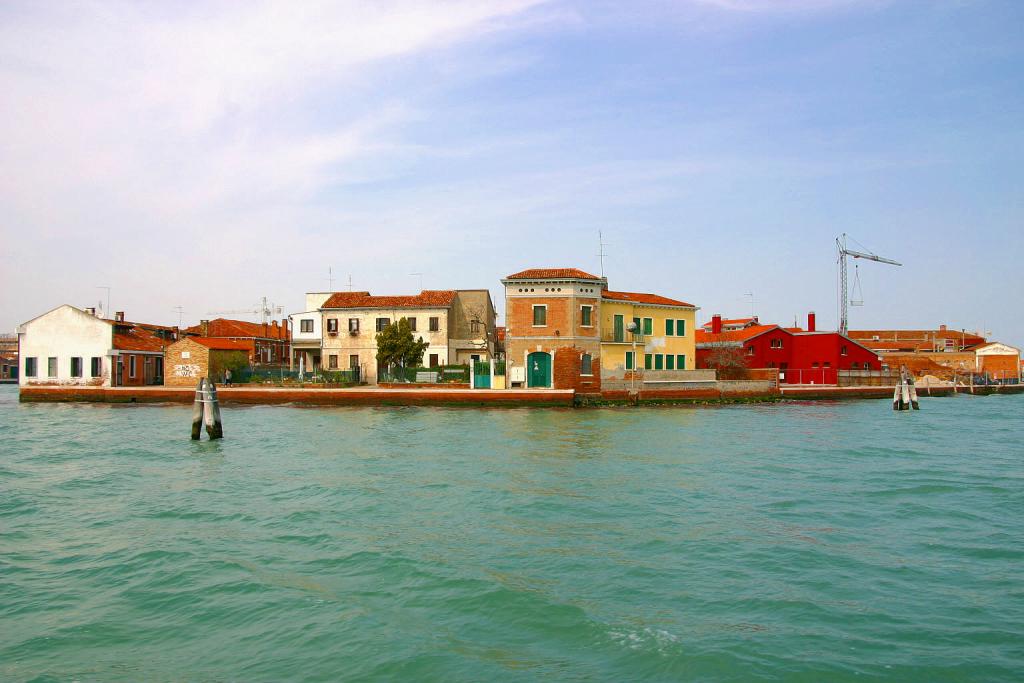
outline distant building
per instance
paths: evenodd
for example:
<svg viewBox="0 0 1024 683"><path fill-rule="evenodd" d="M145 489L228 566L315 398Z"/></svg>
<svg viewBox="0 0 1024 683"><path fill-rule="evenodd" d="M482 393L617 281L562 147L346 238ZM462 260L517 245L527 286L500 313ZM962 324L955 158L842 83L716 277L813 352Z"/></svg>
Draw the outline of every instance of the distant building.
<svg viewBox="0 0 1024 683"><path fill-rule="evenodd" d="M323 316L319 308L289 315L291 335L291 346L290 369L297 370L301 364L304 371L311 372L320 367L323 342Z"/></svg>
<svg viewBox="0 0 1024 683"><path fill-rule="evenodd" d="M199 325L188 327L182 331L183 335L211 338L228 339L246 343L248 351L250 363L254 365L279 365L289 362L289 353L290 335L287 322L278 323L277 321L258 323L220 318L211 320L202 320Z"/></svg>
<svg viewBox="0 0 1024 683"><path fill-rule="evenodd" d="M224 382L226 368L241 355L247 362L251 349L251 340L188 336L166 347L164 354L164 364L166 368L165 385L195 387L201 378L208 377L216 382Z"/></svg>
<svg viewBox="0 0 1024 683"><path fill-rule="evenodd" d="M726 332L739 330L759 325L760 324L757 316L753 316L748 318L724 319L719 319L720 331ZM714 322L709 321L701 327L706 331L711 333Z"/></svg>
<svg viewBox="0 0 1024 683"><path fill-rule="evenodd" d="M759 324L726 330L720 315L713 316L709 330L703 328L697 333L696 344L697 361L700 368L711 368L715 366L715 354L722 349L736 349L742 356L747 368L757 369L766 368L779 370L780 381L795 384L838 384L838 371L881 370L882 364L877 353L853 339L833 331L817 331L815 313L809 313L806 329Z"/></svg>
<svg viewBox="0 0 1024 683"><path fill-rule="evenodd" d="M506 352L506 373L512 386L545 387L560 389L572 388L585 393L599 393L601 388L601 351L600 320L601 293L607 286L607 280L574 268L539 268L526 270L509 275L500 282L505 286Z"/></svg>
<svg viewBox="0 0 1024 683"><path fill-rule="evenodd" d="M19 363L18 360L18 338L17 334L0 334L0 380L12 382L17 380Z"/></svg>
<svg viewBox="0 0 1024 683"><path fill-rule="evenodd" d="M495 353L495 312L488 290L425 290L417 295L377 296L365 291L353 292L336 292L327 297L319 307L322 323L322 341L319 365L325 370L359 369L361 381L376 384L378 375L376 335L391 324L404 318L408 321L415 336L429 343L422 364L430 367L489 360ZM307 294L307 307L323 294ZM313 347L311 342L302 352L313 354Z"/></svg>
<svg viewBox="0 0 1024 683"><path fill-rule="evenodd" d="M887 365L893 368L905 367L916 375L932 375L945 379L971 374L986 376L995 380L1020 379L1019 366L1020 351L1012 346L997 342L991 342L980 332L969 332L963 329L951 329L941 324L936 330L851 330L848 335L879 354Z"/></svg>
<svg viewBox="0 0 1024 683"><path fill-rule="evenodd" d="M139 386L163 383L163 349L177 338L177 330L173 327L126 321L122 312L116 312L114 320L99 318L93 309L81 309L68 305L62 305L19 326L18 331L21 365L18 382L21 386L44 385Z"/></svg>

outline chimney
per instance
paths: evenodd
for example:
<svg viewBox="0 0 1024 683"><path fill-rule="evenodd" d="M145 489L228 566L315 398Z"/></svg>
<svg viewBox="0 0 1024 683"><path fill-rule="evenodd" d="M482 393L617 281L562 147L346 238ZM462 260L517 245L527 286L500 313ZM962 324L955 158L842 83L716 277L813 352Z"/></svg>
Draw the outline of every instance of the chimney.
<svg viewBox="0 0 1024 683"><path fill-rule="evenodd" d="M942 332L946 332L947 330L947 325L943 324L939 326L939 331Z"/></svg>
<svg viewBox="0 0 1024 683"><path fill-rule="evenodd" d="M269 338L269 327L268 323L264 321L262 324L263 336L263 338Z"/></svg>
<svg viewBox="0 0 1024 683"><path fill-rule="evenodd" d="M807 316L807 332L816 332L816 315L814 311L810 311Z"/></svg>
<svg viewBox="0 0 1024 683"><path fill-rule="evenodd" d="M125 315L123 311L120 311L115 313L115 321L118 322L124 322L124 317Z"/></svg>
<svg viewBox="0 0 1024 683"><path fill-rule="evenodd" d="M90 315L95 316L96 314L96 308L94 307L89 307L84 310Z"/></svg>
<svg viewBox="0 0 1024 683"><path fill-rule="evenodd" d="M200 320L200 336L207 337L209 333L209 320Z"/></svg>
<svg viewBox="0 0 1024 683"><path fill-rule="evenodd" d="M279 324L277 320L273 320L271 324L272 332L271 337L277 339L281 338L280 329Z"/></svg>
<svg viewBox="0 0 1024 683"><path fill-rule="evenodd" d="M711 334L718 334L722 333L722 319L721 314L714 314L712 318L712 323Z"/></svg>

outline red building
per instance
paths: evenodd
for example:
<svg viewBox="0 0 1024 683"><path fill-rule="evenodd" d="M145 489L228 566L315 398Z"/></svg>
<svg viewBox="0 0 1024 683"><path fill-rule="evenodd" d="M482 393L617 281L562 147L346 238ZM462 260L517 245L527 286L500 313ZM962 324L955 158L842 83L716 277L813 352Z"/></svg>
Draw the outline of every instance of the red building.
<svg viewBox="0 0 1024 683"><path fill-rule="evenodd" d="M209 338L227 339L245 342L251 364L280 364L288 362L290 337L288 324L286 320L279 324L276 320L269 323L258 323L220 318L222 319L202 320L199 325L190 327L182 331L184 335L188 335Z"/></svg>
<svg viewBox="0 0 1024 683"><path fill-rule="evenodd" d="M697 368L707 369L714 366L713 354L720 349L739 349L748 368L774 368L780 371L780 381L793 384L838 384L838 370L881 370L881 361L876 353L857 342L837 332L816 330L815 317L812 312L808 317L808 330L756 324L737 329L725 330L720 316L714 316L710 324L710 331L701 328L696 334Z"/></svg>

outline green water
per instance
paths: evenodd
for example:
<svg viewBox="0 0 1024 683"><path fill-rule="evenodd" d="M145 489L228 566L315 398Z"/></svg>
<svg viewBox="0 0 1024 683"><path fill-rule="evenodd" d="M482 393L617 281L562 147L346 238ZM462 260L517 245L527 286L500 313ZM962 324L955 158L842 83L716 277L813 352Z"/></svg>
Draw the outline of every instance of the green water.
<svg viewBox="0 0 1024 683"><path fill-rule="evenodd" d="M1024 396L930 399L917 414L893 414L885 401L695 408L562 410L378 409L224 408L225 441L189 442L190 407L159 406L19 405L14 387L1 387L0 409L0 681L267 681L300 680L502 681L577 680L1014 681L1024 679Z"/></svg>

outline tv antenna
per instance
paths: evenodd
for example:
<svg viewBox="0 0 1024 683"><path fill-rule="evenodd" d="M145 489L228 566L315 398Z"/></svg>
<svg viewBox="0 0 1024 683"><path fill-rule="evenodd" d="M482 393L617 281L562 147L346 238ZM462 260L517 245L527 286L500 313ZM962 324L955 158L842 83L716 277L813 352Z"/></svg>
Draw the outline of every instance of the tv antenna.
<svg viewBox="0 0 1024 683"><path fill-rule="evenodd" d="M329 266L328 271L329 291L334 292L334 280L331 266L330 268Z"/></svg>
<svg viewBox="0 0 1024 683"><path fill-rule="evenodd" d="M415 272L408 275L413 276L418 276L419 278L419 285L420 291L423 291L423 273L421 272Z"/></svg>
<svg viewBox="0 0 1024 683"><path fill-rule="evenodd" d="M756 301L755 296L753 292L748 292L743 295L750 298L750 317L752 318L756 317Z"/></svg>
<svg viewBox="0 0 1024 683"><path fill-rule="evenodd" d="M604 263L604 259L607 254L604 251L603 235L601 230L599 230L599 254L598 254L600 261L600 273L602 278L606 277L605 276Z"/></svg>
<svg viewBox="0 0 1024 683"><path fill-rule="evenodd" d="M172 309L178 313L179 317L179 323L178 327L181 328L183 321L183 315L184 311L182 306L178 305Z"/></svg>

